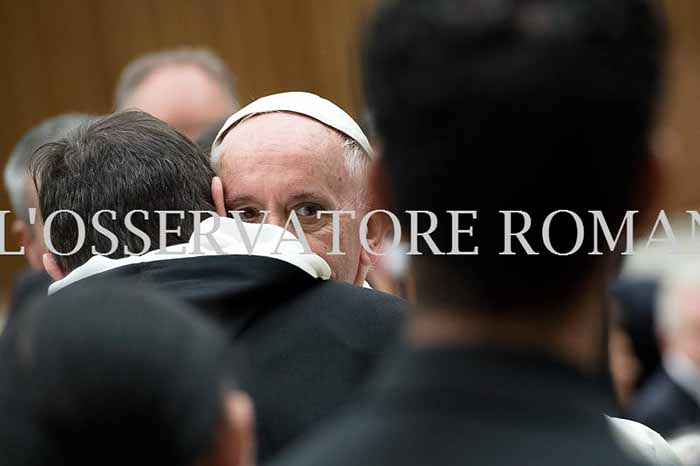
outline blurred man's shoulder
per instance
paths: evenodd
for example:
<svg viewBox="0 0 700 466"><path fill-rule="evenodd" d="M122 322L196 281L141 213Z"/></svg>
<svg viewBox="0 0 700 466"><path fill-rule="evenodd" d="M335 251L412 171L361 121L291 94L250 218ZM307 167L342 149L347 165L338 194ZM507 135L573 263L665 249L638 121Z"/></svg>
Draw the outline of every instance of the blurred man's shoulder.
<svg viewBox="0 0 700 466"><path fill-rule="evenodd" d="M327 311L333 314L342 314L360 321L367 319L375 323L377 319L390 323L401 321L409 305L406 301L399 297L369 288L356 286L351 284L332 280L328 280L309 290L309 297L328 304Z"/></svg>
<svg viewBox="0 0 700 466"><path fill-rule="evenodd" d="M307 290L299 303L307 315L321 327L330 331L349 344L369 349L380 343L378 350L385 349L386 343L394 341L398 334L409 304L401 298L371 289L331 280L321 282Z"/></svg>

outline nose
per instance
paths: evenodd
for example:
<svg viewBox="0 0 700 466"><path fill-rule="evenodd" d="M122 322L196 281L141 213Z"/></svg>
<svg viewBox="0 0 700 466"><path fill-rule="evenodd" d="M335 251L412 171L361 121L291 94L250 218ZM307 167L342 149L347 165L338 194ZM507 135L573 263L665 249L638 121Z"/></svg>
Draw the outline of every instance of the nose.
<svg viewBox="0 0 700 466"><path fill-rule="evenodd" d="M284 228L287 218L284 212L275 211L271 211L267 219L266 223Z"/></svg>

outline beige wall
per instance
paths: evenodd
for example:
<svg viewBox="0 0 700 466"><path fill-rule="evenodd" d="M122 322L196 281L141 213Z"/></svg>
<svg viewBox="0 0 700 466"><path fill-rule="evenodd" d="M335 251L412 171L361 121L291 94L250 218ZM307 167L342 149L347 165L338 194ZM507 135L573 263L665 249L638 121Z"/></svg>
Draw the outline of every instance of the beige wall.
<svg viewBox="0 0 700 466"><path fill-rule="evenodd" d="M696 0L664 0L668 8L673 40L673 51L670 62L669 87L666 117L665 123L672 129L673 142L671 149L667 154L667 174L664 207L680 209L700 209L700 27L700 3Z"/></svg>

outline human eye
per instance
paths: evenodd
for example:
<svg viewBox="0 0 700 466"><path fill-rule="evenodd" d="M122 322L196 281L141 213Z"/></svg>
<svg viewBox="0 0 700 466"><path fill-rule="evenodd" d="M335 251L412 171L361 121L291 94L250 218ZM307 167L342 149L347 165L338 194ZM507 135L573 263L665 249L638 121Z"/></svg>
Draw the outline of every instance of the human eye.
<svg viewBox="0 0 700 466"><path fill-rule="evenodd" d="M324 209L320 205L313 203L306 203L298 206L294 209L298 217L313 218L317 218L317 213Z"/></svg>
<svg viewBox="0 0 700 466"><path fill-rule="evenodd" d="M242 207L244 208L235 209L239 212L241 220L248 222L253 222L259 217L260 213L258 209L251 207Z"/></svg>

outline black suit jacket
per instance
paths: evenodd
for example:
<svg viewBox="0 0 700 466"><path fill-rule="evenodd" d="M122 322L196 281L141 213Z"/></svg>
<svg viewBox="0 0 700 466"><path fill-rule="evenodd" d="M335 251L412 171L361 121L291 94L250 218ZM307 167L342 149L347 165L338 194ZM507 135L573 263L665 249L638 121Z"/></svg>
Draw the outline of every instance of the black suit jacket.
<svg viewBox="0 0 700 466"><path fill-rule="evenodd" d="M23 309L36 300L45 298L47 295L48 288L52 281L51 277L47 273L28 269L19 274L15 280L15 284L11 291L8 316L7 326L13 325L15 320L18 318Z"/></svg>
<svg viewBox="0 0 700 466"><path fill-rule="evenodd" d="M295 266L279 260L255 256L207 256L192 258L167 260L130 265L84 279L68 287L89 286L97 280L131 280L136 285L153 286L179 297L199 308L225 329L238 352L235 371L238 384L254 398L258 427L259 457L263 459L275 453L350 400L365 381L380 356L394 341L402 319L403 301L390 295L340 282L317 280Z"/></svg>
<svg viewBox="0 0 700 466"><path fill-rule="evenodd" d="M629 411L629 417L650 427L665 436L673 435L688 427L698 427L700 423L700 407L695 399L690 396L685 390L674 382L665 370L661 367L641 390L633 401Z"/></svg>
<svg viewBox="0 0 700 466"><path fill-rule="evenodd" d="M276 460L274 466L448 466L452 465L507 466L622 466L636 464L625 456L613 439L603 413L612 411L614 405L605 381L592 380L546 357L502 354L494 351L473 351L445 348L424 350L402 350L395 359L389 361L364 399L339 419L327 425Z"/></svg>

